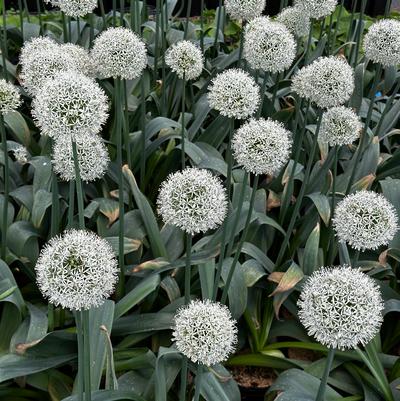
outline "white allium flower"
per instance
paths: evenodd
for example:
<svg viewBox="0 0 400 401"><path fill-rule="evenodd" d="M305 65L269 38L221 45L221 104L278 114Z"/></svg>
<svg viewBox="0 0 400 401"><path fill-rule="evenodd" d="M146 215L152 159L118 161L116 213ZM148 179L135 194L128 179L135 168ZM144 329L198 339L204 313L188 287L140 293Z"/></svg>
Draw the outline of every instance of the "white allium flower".
<svg viewBox="0 0 400 401"><path fill-rule="evenodd" d="M59 74L53 79L47 80L33 101L33 105L32 114L36 123L41 129L43 134L52 137L59 137L64 135L73 136L80 133L91 134L97 134L106 120L108 107L107 98L104 92L94 80L81 74L74 72L64 72Z"/></svg>
<svg viewBox="0 0 400 401"><path fill-rule="evenodd" d="M0 113L5 114L9 112L14 111L20 106L21 102L19 90L18 91L17 87L3 79L0 79Z"/></svg>
<svg viewBox="0 0 400 401"><path fill-rule="evenodd" d="M323 268L313 273L304 284L298 303L299 311L298 315L301 322L306 328L310 336L314 336L318 342L328 347L342 350L353 349L360 344L365 345L371 341L379 331L383 320L382 313L384 305L379 288L372 278L358 270L345 265L333 268Z"/></svg>
<svg viewBox="0 0 400 401"><path fill-rule="evenodd" d="M139 36L135 34L132 30L122 27L110 28L103 32L95 39L93 48L91 54L94 64L100 77L105 78L114 77L112 78L133 79L139 77L147 65L147 57L146 46Z"/></svg>
<svg viewBox="0 0 400 401"><path fill-rule="evenodd" d="M23 164L27 163L30 156L25 146L19 145L17 145L12 151L15 158L18 163Z"/></svg>
<svg viewBox="0 0 400 401"><path fill-rule="evenodd" d="M292 90L302 97L310 100L316 104L319 108L328 108L338 106L344 104L351 96L354 90L354 71L344 58L333 56L328 57L321 57L309 65L302 68L294 77L292 81Z"/></svg>
<svg viewBox="0 0 400 401"><path fill-rule="evenodd" d="M81 179L86 182L90 182L103 177L106 172L110 160L107 149L102 140L98 135L90 134L80 134L75 135L75 139L77 150L78 161ZM67 181L76 180L71 137L67 136L61 136L55 140L53 148L53 157L52 161L54 170L63 180Z"/></svg>
<svg viewBox="0 0 400 401"><path fill-rule="evenodd" d="M338 1L336 0L295 0L294 5L299 7L303 9L311 18L316 18L318 19L330 15L335 9L337 5Z"/></svg>
<svg viewBox="0 0 400 401"><path fill-rule="evenodd" d="M385 19L372 24L364 38L364 46L366 58L371 60L376 63L381 63L384 67L393 66L397 66L400 62L400 21L392 19Z"/></svg>
<svg viewBox="0 0 400 401"><path fill-rule="evenodd" d="M83 230L68 230L61 236L53 237L42 250L35 267L38 286L43 295L48 298L50 303L74 310L88 309L99 306L113 293L115 285L118 279L118 265L111 245L104 239L91 232Z"/></svg>
<svg viewBox="0 0 400 401"><path fill-rule="evenodd" d="M256 174L266 174L273 175L279 172L282 167L289 159L292 141L290 132L284 128L283 124L269 119L260 118L259 120L251 119L239 128L235 133L232 142L232 146L233 154L238 163L247 171Z"/></svg>
<svg viewBox="0 0 400 401"><path fill-rule="evenodd" d="M202 301L196 300L178 310L174 318L174 324L173 341L175 341L177 349L193 362L209 366L225 361L234 350L237 342L237 331L235 319L233 320L229 310L225 305L207 300Z"/></svg>
<svg viewBox="0 0 400 401"><path fill-rule="evenodd" d="M248 23L245 29L244 40L244 57L253 69L261 69L272 73L281 72L290 67L296 55L296 43L294 37L288 29L282 23L271 20L269 17L262 16L255 19Z"/></svg>
<svg viewBox="0 0 400 401"><path fill-rule="evenodd" d="M324 143L327 143L331 146L340 145L347 145L352 143L358 138L363 127L359 116L351 109L344 106L339 106L329 109L323 114L319 134L319 140Z"/></svg>
<svg viewBox="0 0 400 401"><path fill-rule="evenodd" d="M387 245L392 240L398 229L398 218L394 207L383 195L370 191L363 190L347 196L337 205L333 222L334 228L339 241L348 243L353 248L358 250L375 249L383 245Z"/></svg>
<svg viewBox="0 0 400 401"><path fill-rule="evenodd" d="M45 0L45 3L51 3L51 5L55 7L59 7L62 12L69 16L74 17L82 17L88 14L93 12L93 11L97 6L97 0Z"/></svg>
<svg viewBox="0 0 400 401"><path fill-rule="evenodd" d="M48 38L42 37L37 37L25 43L21 51L20 59L21 69L21 79L24 87L30 95L34 96L43 85L45 81L53 77L61 71L78 70L78 66L68 52L64 52L59 44Z"/></svg>
<svg viewBox="0 0 400 401"><path fill-rule="evenodd" d="M245 71L238 69L229 69L215 76L209 89L208 100L210 107L216 109L224 116L237 119L245 119L254 114L257 109L260 102L260 92L259 87L253 78Z"/></svg>
<svg viewBox="0 0 400 401"><path fill-rule="evenodd" d="M291 33L297 37L301 38L309 35L310 30L311 26L311 20L308 14L300 7L293 6L295 7L286 7L277 15L276 20L286 26L286 27Z"/></svg>
<svg viewBox="0 0 400 401"><path fill-rule="evenodd" d="M196 79L201 75L204 62L203 56L201 50L191 42L186 40L184 40L174 44L166 51L165 60L166 64L177 74L179 78L183 79L183 77L188 80Z"/></svg>
<svg viewBox="0 0 400 401"><path fill-rule="evenodd" d="M225 0L224 5L227 13L232 19L249 21L250 20L261 15L265 8L266 4L266 0Z"/></svg>
<svg viewBox="0 0 400 401"><path fill-rule="evenodd" d="M227 212L227 202L224 188L220 179L207 170L194 168L188 168L183 171L171 174L162 184L157 201L158 211L164 222L178 227L188 233L193 234L213 229L220 225L223 221Z"/></svg>
<svg viewBox="0 0 400 401"><path fill-rule="evenodd" d="M76 67L76 70L90 77L95 77L95 73L93 63L88 51L81 46L70 43L66 43L61 45L61 50L69 55L73 61Z"/></svg>

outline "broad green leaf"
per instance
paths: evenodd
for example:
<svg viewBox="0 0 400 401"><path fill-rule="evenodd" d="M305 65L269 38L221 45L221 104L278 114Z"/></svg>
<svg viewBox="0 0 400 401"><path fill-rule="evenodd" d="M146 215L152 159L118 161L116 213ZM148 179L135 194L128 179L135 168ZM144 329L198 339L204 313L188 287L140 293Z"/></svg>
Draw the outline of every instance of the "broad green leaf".
<svg viewBox="0 0 400 401"><path fill-rule="evenodd" d="M380 185L382 189L383 194L388 200L388 201L392 203L396 210L398 215L400 215L400 179L385 178L387 179L380 181ZM400 248L400 231L397 231L393 239L389 244L389 248Z"/></svg>
<svg viewBox="0 0 400 401"><path fill-rule="evenodd" d="M326 195L318 193L314 193L306 195L313 201L318 211L318 212L327 227L329 225L331 210L331 209L328 198Z"/></svg>
<svg viewBox="0 0 400 401"><path fill-rule="evenodd" d="M310 234L307 240L304 251L302 263L302 268L305 275L310 275L319 267L318 260L319 247L320 233L320 226L318 222L316 226Z"/></svg>
<svg viewBox="0 0 400 401"><path fill-rule="evenodd" d="M31 140L31 134L27 124L21 114L17 111L13 111L5 114L4 119L5 123L9 128L13 134L16 139L25 146L29 147Z"/></svg>
<svg viewBox="0 0 400 401"><path fill-rule="evenodd" d="M136 333L149 333L150 336L153 331L168 330L172 329L173 323L173 313L167 313L162 311L157 313L149 313L135 314L122 317L118 319L114 322L113 329L113 334L120 336L125 335Z"/></svg>
<svg viewBox="0 0 400 401"><path fill-rule="evenodd" d="M124 237L124 254L128 254L130 253L138 250L142 244L140 240ZM105 237L105 238L112 246L115 253L118 254L119 248L119 238L117 237Z"/></svg>
<svg viewBox="0 0 400 401"><path fill-rule="evenodd" d="M91 397L92 401L128 401L126 400L135 401L146 401L146 400L132 391L110 390L99 390L97 391L93 391ZM80 397L76 396L69 396L61 401L78 401Z"/></svg>
<svg viewBox="0 0 400 401"><path fill-rule="evenodd" d="M52 205L52 194L44 189L39 189L34 195L32 214L31 219L34 227L38 229L42 226L43 221L47 208Z"/></svg>
<svg viewBox="0 0 400 401"><path fill-rule="evenodd" d="M37 238L39 237L39 233L37 231L30 222L26 221L17 221L9 226L7 241L9 249L18 256L24 256L28 258L31 262L36 262L37 258L39 254L39 248Z"/></svg>

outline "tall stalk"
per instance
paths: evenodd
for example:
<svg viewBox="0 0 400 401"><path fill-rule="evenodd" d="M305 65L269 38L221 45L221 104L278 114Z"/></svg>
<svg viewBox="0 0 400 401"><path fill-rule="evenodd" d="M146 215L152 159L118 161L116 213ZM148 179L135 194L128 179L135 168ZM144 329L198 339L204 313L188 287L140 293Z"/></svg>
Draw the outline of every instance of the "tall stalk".
<svg viewBox="0 0 400 401"><path fill-rule="evenodd" d="M362 0L361 5L361 7L358 21L357 26L356 35L355 40L356 38L356 45L352 47L350 58L351 65L353 66L357 65L358 57L359 52L361 43L361 37L363 30L364 16L367 3L367 0Z"/></svg>
<svg viewBox="0 0 400 401"><path fill-rule="evenodd" d="M189 24L191 14L192 4L192 0L187 0L187 4L186 17L184 33L184 39L187 39L188 36Z"/></svg>
<svg viewBox="0 0 400 401"><path fill-rule="evenodd" d="M159 49L159 45L160 17L159 15L160 11L160 0L156 0L156 4L155 21L156 24L155 29L155 37L154 46L155 50L154 55L154 72L153 70L154 76L154 83L156 83L158 76L158 69Z"/></svg>
<svg viewBox="0 0 400 401"><path fill-rule="evenodd" d="M220 29L221 19L221 14L222 10L223 0L219 0L218 7L217 17L216 26L215 30L216 28L214 43L214 47L216 47L218 43L219 27Z"/></svg>
<svg viewBox="0 0 400 401"><path fill-rule="evenodd" d="M8 213L9 191L9 172L8 153L8 149L4 119L3 113L0 112L0 122L1 140L3 149L4 165L3 171L4 175L4 198L2 220L2 224L1 253L1 257L5 262L6 256L7 242L8 220Z"/></svg>
<svg viewBox="0 0 400 401"><path fill-rule="evenodd" d="M335 26L333 38L332 42L332 46L335 47L336 43L337 35L339 27L339 22L340 22L344 7L344 0L341 0L340 6L339 8L338 17ZM328 40L328 55L330 55L331 51L330 52L331 47Z"/></svg>
<svg viewBox="0 0 400 401"><path fill-rule="evenodd" d="M24 19L23 15L24 11L23 9L22 2L21 0L18 0L18 5L19 17L20 23L21 35L23 39L24 37L24 29L23 24ZM3 2L3 5L5 9L5 2Z"/></svg>
<svg viewBox="0 0 400 401"><path fill-rule="evenodd" d="M84 206L82 186L81 178L80 173L78 157L76 143L73 139L72 142L73 158L74 162L75 174L76 192L77 196L78 214L79 227L80 229L84 229L85 225L84 218Z"/></svg>
<svg viewBox="0 0 400 401"><path fill-rule="evenodd" d="M185 89L186 84L185 73L183 73L182 84L182 90L181 111L181 167L183 171L185 168L185 162L186 158L185 151L185 106L186 98L185 100L186 88Z"/></svg>
<svg viewBox="0 0 400 401"><path fill-rule="evenodd" d="M3 4L2 15L3 22L2 33L2 52L1 50L2 55L3 71L4 78L7 82L8 81L7 60L8 53L7 42L7 24L6 13L5 4Z"/></svg>
<svg viewBox="0 0 400 401"><path fill-rule="evenodd" d="M40 28L40 32L38 33L43 34L44 32L44 30L42 18L42 12L41 7L40 0L36 0L36 3L38 15Z"/></svg>
<svg viewBox="0 0 400 401"><path fill-rule="evenodd" d="M161 34L161 66L162 70L161 75L162 80L161 89L161 114L165 117L167 113L166 106L167 102L166 93L166 84L165 86L166 78L166 69L165 58L166 46L165 29L165 25L168 25L168 15L163 15L168 13L164 8L164 3L162 0L161 5L160 18L161 18L160 22ZM167 6L167 2L165 2L165 7Z"/></svg>
<svg viewBox="0 0 400 401"><path fill-rule="evenodd" d="M333 348L329 348L329 350L325 367L324 371L319 388L317 396L316 401L324 401L325 399L325 395L327 383L329 375L332 365L334 359L335 349Z"/></svg>
<svg viewBox="0 0 400 401"><path fill-rule="evenodd" d="M140 167L140 183L141 191L144 192L145 187L146 165L146 156L145 154L146 146L145 123L146 107L145 90L143 77L141 80L140 78L141 100L141 144Z"/></svg>
<svg viewBox="0 0 400 401"><path fill-rule="evenodd" d="M200 48L203 54L204 54L204 0L201 0L200 9Z"/></svg>

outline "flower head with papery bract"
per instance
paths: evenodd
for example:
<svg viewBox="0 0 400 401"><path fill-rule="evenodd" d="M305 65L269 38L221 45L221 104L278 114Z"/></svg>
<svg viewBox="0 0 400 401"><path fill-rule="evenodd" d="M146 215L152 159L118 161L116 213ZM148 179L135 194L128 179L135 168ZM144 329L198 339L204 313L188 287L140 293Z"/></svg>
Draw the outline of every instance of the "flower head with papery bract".
<svg viewBox="0 0 400 401"><path fill-rule="evenodd" d="M359 136L362 129L362 125L360 117L351 109L344 106L339 106L329 109L323 114L321 124L319 135L319 140L324 143L327 143L331 146L339 145L339 146L353 143Z"/></svg>
<svg viewBox="0 0 400 401"><path fill-rule="evenodd" d="M21 102L20 95L19 91L16 86L8 82L3 79L0 79L0 113L5 114L16 110L20 106Z"/></svg>
<svg viewBox="0 0 400 401"><path fill-rule="evenodd" d="M309 65L302 68L294 77L292 83L292 90L302 97L310 100L316 104L319 108L328 108L338 106L344 104L351 96L354 90L354 71L344 58L333 56L328 57L321 57Z"/></svg>
<svg viewBox="0 0 400 401"><path fill-rule="evenodd" d="M170 224L178 227L188 233L193 234L206 231L215 228L220 225L223 221L227 212L227 203L225 191L220 179L212 175L210 171L194 168L188 168L183 171L172 174L162 184L157 201L158 211L166 224Z"/></svg>
<svg viewBox="0 0 400 401"><path fill-rule="evenodd" d="M244 57L253 69L261 69L272 73L281 72L290 67L296 55L296 45L294 37L286 27L282 24L272 20L268 17L263 16L254 19L248 23L245 29L244 40Z"/></svg>
<svg viewBox="0 0 400 401"><path fill-rule="evenodd" d="M34 97L47 80L55 77L58 73L68 71L74 71L86 74L88 71L87 59L83 59L83 54L87 52L78 46L69 44L61 45L46 37L37 37L25 43L21 51L20 59L22 84L29 94Z"/></svg>
<svg viewBox="0 0 400 401"><path fill-rule="evenodd" d="M301 38L305 36L309 35L310 30L311 26L311 20L309 16L302 8L294 6L295 7L287 7L282 10L276 17L276 21L281 23L295 36Z"/></svg>
<svg viewBox="0 0 400 401"><path fill-rule="evenodd" d="M238 69L229 69L219 74L213 79L212 84L209 89L208 100L210 107L219 111L221 115L232 118L239 119L245 119L254 114L257 109L260 102L260 94L259 88L254 79L245 71Z"/></svg>
<svg viewBox="0 0 400 401"><path fill-rule="evenodd" d="M102 140L98 135L90 134L77 134L75 137L80 174L82 180L88 182L98 179L104 176L109 163L109 157L107 149ZM76 180L71 137L67 136L61 136L55 140L53 148L53 157L52 161L55 172L65 181Z"/></svg>
<svg viewBox="0 0 400 401"><path fill-rule="evenodd" d="M364 46L366 58L371 60L376 63L381 63L384 67L393 66L397 66L400 62L400 20L384 19L373 24L369 29L364 38Z"/></svg>
<svg viewBox="0 0 400 401"><path fill-rule="evenodd" d="M233 155L240 165L247 171L256 174L266 174L273 175L279 172L282 167L289 159L292 140L290 132L284 128L283 124L269 119L266 120L262 118L258 120L252 118L236 131L233 138L232 145Z"/></svg>
<svg viewBox="0 0 400 401"><path fill-rule="evenodd" d="M336 0L295 0L294 5L301 8L308 14L310 18L315 18L317 19L325 17L331 14L335 9L337 5L338 1Z"/></svg>
<svg viewBox="0 0 400 401"><path fill-rule="evenodd" d="M236 323L232 318L229 309L224 305L208 300L200 301L196 300L178 310L174 318L174 324L173 341L175 341L177 349L194 363L199 363L207 366L211 366L224 361L228 359L229 355L234 352L237 339L237 332Z"/></svg>
<svg viewBox="0 0 400 401"><path fill-rule="evenodd" d="M97 6L97 0L45 0L45 3L49 3L55 7L59 7L62 12L69 16L74 17L82 17L90 13L92 13Z"/></svg>
<svg viewBox="0 0 400 401"><path fill-rule="evenodd" d="M15 159L18 163L23 164L27 163L30 156L26 147L21 145L16 145L12 150L13 156L14 154Z"/></svg>
<svg viewBox="0 0 400 401"><path fill-rule="evenodd" d="M265 8L266 4L266 0L225 0L224 6L228 15L233 19L240 20L242 19L248 21L252 19L261 15Z"/></svg>
<svg viewBox="0 0 400 401"><path fill-rule="evenodd" d="M134 79L140 76L147 65L147 57L146 46L139 36L129 29L121 27L109 28L103 32L95 39L93 48L91 54L96 69L100 77L105 78L114 77L112 78Z"/></svg>
<svg viewBox="0 0 400 401"><path fill-rule="evenodd" d="M116 259L111 245L104 239L91 232L82 230L71 230L66 232L61 236L53 237L41 252L35 267L38 286L43 295L49 299L50 303L74 310L88 309L99 306L113 293L115 285L118 279L118 268Z"/></svg>
<svg viewBox="0 0 400 401"><path fill-rule="evenodd" d="M353 248L358 250L375 249L383 245L387 245L391 241L398 230L398 219L397 214L393 206L383 195L370 191L363 190L347 196L337 205L333 222L334 228L339 241L348 243Z"/></svg>
<svg viewBox="0 0 400 401"><path fill-rule="evenodd" d="M360 344L365 345L371 341L379 331L383 320L382 313L384 305L378 285L367 275L349 266L345 265L333 268L323 268L312 275L303 286L298 303L299 311L298 315L301 322L306 328L310 336L314 336L318 342L328 347L343 350L356 348Z"/></svg>
<svg viewBox="0 0 400 401"><path fill-rule="evenodd" d="M43 134L52 137L58 137L63 135L72 136L80 133L85 134L97 134L106 120L108 107L107 98L104 92L94 80L76 72L64 72L58 74L55 78L47 81L38 93L33 102L32 114L36 123L41 129Z"/></svg>
<svg viewBox="0 0 400 401"><path fill-rule="evenodd" d="M201 50L189 41L184 40L174 44L166 51L165 60L166 64L177 74L179 78L190 80L198 78L202 72L204 62Z"/></svg>

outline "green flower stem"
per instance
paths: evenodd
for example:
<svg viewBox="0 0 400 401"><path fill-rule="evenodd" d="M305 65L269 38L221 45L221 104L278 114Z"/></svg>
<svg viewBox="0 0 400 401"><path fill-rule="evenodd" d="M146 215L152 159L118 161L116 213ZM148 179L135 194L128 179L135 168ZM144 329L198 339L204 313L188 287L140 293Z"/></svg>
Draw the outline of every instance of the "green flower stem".
<svg viewBox="0 0 400 401"><path fill-rule="evenodd" d="M89 17L89 47L91 47L94 39L94 14L92 13L90 13L88 19Z"/></svg>
<svg viewBox="0 0 400 401"><path fill-rule="evenodd" d="M74 160L75 175L76 189L77 197L78 213L79 229L84 229L85 227L84 216L84 206L82 186L78 157L77 152L76 142L72 139L73 160Z"/></svg>
<svg viewBox="0 0 400 401"><path fill-rule="evenodd" d="M384 15L385 18L387 18L390 12L392 3L392 0L387 0L386 3Z"/></svg>
<svg viewBox="0 0 400 401"><path fill-rule="evenodd" d="M66 18L64 11L63 13L62 11L61 15L62 19L63 33L63 39L64 43L67 43L69 41L68 38L68 32Z"/></svg>
<svg viewBox="0 0 400 401"><path fill-rule="evenodd" d="M228 244L228 249L226 253L227 256L231 255L233 250L234 244L235 233L239 222L243 204L244 200L244 198L247 186L248 176L248 174L245 170L243 178L243 182L239 196L237 211L231 232L230 238Z"/></svg>
<svg viewBox="0 0 400 401"><path fill-rule="evenodd" d="M75 181L73 180L72 179L69 183L69 200L68 213L68 217L67 228L72 228L74 224L73 221L74 215L74 211L75 191Z"/></svg>
<svg viewBox="0 0 400 401"><path fill-rule="evenodd" d="M244 38L244 24L242 20L241 25L240 37L239 46L238 64L238 68L242 68L241 67L243 56Z"/></svg>
<svg viewBox="0 0 400 401"><path fill-rule="evenodd" d="M193 401L199 401L200 399L200 388L201 390L200 383L201 377L203 373L203 365L199 364L197 364L196 371L195 390Z"/></svg>
<svg viewBox="0 0 400 401"><path fill-rule="evenodd" d="M335 26L333 38L332 43L333 48L334 48L336 44L337 36L339 28L339 22L341 19L344 7L344 0L341 0L340 6L339 8L338 17ZM328 40L328 57L330 54L330 45Z"/></svg>
<svg viewBox="0 0 400 401"><path fill-rule="evenodd" d="M125 8L125 4L124 0L120 0L120 18L121 26L125 26L124 15Z"/></svg>
<svg viewBox="0 0 400 401"><path fill-rule="evenodd" d="M329 18L329 24L327 32L327 54L329 57L330 53L331 33L332 33L333 29L333 19L334 13L332 13Z"/></svg>
<svg viewBox="0 0 400 401"><path fill-rule="evenodd" d="M187 380L188 372L188 360L186 356L183 356L182 363L181 373L180 378L180 384L179 401L186 401Z"/></svg>
<svg viewBox="0 0 400 401"><path fill-rule="evenodd" d="M185 268L185 285L184 292L185 300L185 304L188 304L190 300L191 284L191 257L192 239L192 235L187 233L186 234L186 247Z"/></svg>
<svg viewBox="0 0 400 401"><path fill-rule="evenodd" d="M67 16L68 30L68 39L69 37L68 41L71 42L72 42L72 32L71 17Z"/></svg>
<svg viewBox="0 0 400 401"><path fill-rule="evenodd" d="M334 358L335 350L334 348L329 348L329 350L325 367L324 371L319 388L317 396L316 401L323 401L326 399L324 398L328 379Z"/></svg>
<svg viewBox="0 0 400 401"><path fill-rule="evenodd" d="M28 23L30 22L30 18L28 5L27 0L23 0L24 8L26 12L26 15Z"/></svg>
<svg viewBox="0 0 400 401"><path fill-rule="evenodd" d="M116 9L117 9L116 0L113 0L112 3L112 15L113 27L116 27L117 26Z"/></svg>
<svg viewBox="0 0 400 401"><path fill-rule="evenodd" d="M221 18L222 10L223 0L219 0L218 7L217 18L216 25L215 29L217 30L215 32L214 47L217 47L218 41L218 36L221 23Z"/></svg>
<svg viewBox="0 0 400 401"><path fill-rule="evenodd" d="M187 8L185 25L184 34L184 40L187 39L189 31L189 24L192 7L192 0L187 0Z"/></svg>
<svg viewBox="0 0 400 401"><path fill-rule="evenodd" d="M346 264L350 266L352 265L350 257L346 243L340 241L338 245L340 259L340 263L342 264Z"/></svg>
<svg viewBox="0 0 400 401"><path fill-rule="evenodd" d="M146 164L146 158L145 154L146 146L145 125L146 111L146 102L145 95L144 78L140 79L141 97L141 119L140 117L141 125L141 144L140 167L140 184L141 190L143 193L145 188Z"/></svg>
<svg viewBox="0 0 400 401"><path fill-rule="evenodd" d="M364 352L362 352L358 347L354 349L360 357L368 368L374 377L377 381L386 401L394 401L393 395L387 380L387 378L384 372L376 351L372 362L370 359L372 358L366 356ZM368 344L366 348L370 346Z"/></svg>
<svg viewBox="0 0 400 401"><path fill-rule="evenodd" d="M5 7L3 7L2 14L3 19L2 40L2 49L1 54L2 52L2 57L3 69L2 67L4 78L7 82L8 80L8 75L7 66L6 62L8 53L7 42L7 25L6 12Z"/></svg>
<svg viewBox="0 0 400 401"><path fill-rule="evenodd" d="M106 29L107 29L108 25L107 23L107 19L105 13L104 5L103 0L99 0L99 4L100 12L102 17L103 23L103 28Z"/></svg>
<svg viewBox="0 0 400 401"><path fill-rule="evenodd" d="M90 331L90 327L89 310L83 310L82 313L83 335L83 339L84 345L83 349L84 371L84 375L85 401L91 401L91 366L90 343L90 337L91 339Z"/></svg>
<svg viewBox="0 0 400 401"><path fill-rule="evenodd" d="M23 9L22 2L21 0L18 0L18 5L19 15L20 23L21 35L23 39L24 37L24 31L23 22L24 18L23 15L24 11ZM5 5L3 1L3 5L5 8Z"/></svg>
<svg viewBox="0 0 400 401"><path fill-rule="evenodd" d="M222 269L223 262L226 254L225 252L227 243L226 242L228 233L227 232L227 225L229 219L225 218L222 229L222 235L220 249L220 253L218 261L217 270L214 283L212 296L212 300L216 300L218 289L219 282L221 277ZM232 185L232 163L233 165L232 155L231 144L234 131L234 119L230 119L230 127L229 134L228 145L226 153L227 169L227 179L226 183L227 189L226 188L228 202L230 201Z"/></svg>
<svg viewBox="0 0 400 401"><path fill-rule="evenodd" d="M253 185L249 206L249 208L243 232L235 254L234 259L230 268L221 298L221 303L225 304L228 296L228 292L236 267L238 261L242 250L243 245L247 236L250 224L254 206L256 193L258 188L259 176L255 174Z"/></svg>
<svg viewBox="0 0 400 401"><path fill-rule="evenodd" d="M51 237L52 237L58 234L60 225L59 218L60 213L59 202L59 192L57 176L53 170L52 171L52 196L51 219Z"/></svg>
<svg viewBox="0 0 400 401"><path fill-rule="evenodd" d="M204 54L204 0L201 0L200 11L200 48L203 54Z"/></svg>
<svg viewBox="0 0 400 401"><path fill-rule="evenodd" d="M37 9L39 21L40 29L40 34L43 34L44 30L42 18L42 12L41 7L40 0L36 0Z"/></svg>
<svg viewBox="0 0 400 401"><path fill-rule="evenodd" d="M321 108L318 112L318 116L317 125L316 131L313 137L313 141L312 148L307 165L302 185L296 201L289 225L287 229L285 237L280 249L275 265L278 266L280 265L284 256L296 221L297 215L299 213L308 183L318 143L318 136L321 124L323 110L322 112Z"/></svg>
<svg viewBox="0 0 400 401"><path fill-rule="evenodd" d="M82 311L76 311L75 316L77 332L78 354L78 401L84 401L85 385L85 373L84 344L83 327L82 316Z"/></svg>
<svg viewBox="0 0 400 401"><path fill-rule="evenodd" d="M350 63L353 67L357 65L358 58L362 36L363 29L362 28L364 20L364 16L367 3L367 0L362 0L361 5L361 7L359 17L357 25L356 36L356 41L355 48L353 45L352 48L350 58Z"/></svg>
<svg viewBox="0 0 400 401"><path fill-rule="evenodd" d="M78 17L76 17L77 29L77 44L80 44L81 40L81 31L80 18Z"/></svg>
<svg viewBox="0 0 400 401"><path fill-rule="evenodd" d="M365 122L363 131L361 134L360 140L355 154L353 158L354 162L353 161L352 169L348 184L346 190L346 194L349 193L353 184L358 165L361 159L365 141L368 136L367 132L371 121L374 104L377 90L381 75L382 69L382 65L378 64L375 72L374 79L372 86L371 91L369 95L370 102Z"/></svg>
<svg viewBox="0 0 400 401"><path fill-rule="evenodd" d="M10 181L8 157L8 148L3 114L0 111L0 122L1 140L3 149L4 161L4 170L3 168L4 176L4 201L2 213L2 226L1 233L2 231L1 246L1 259L5 260L6 256L7 242L8 220L8 214L9 192L9 187Z"/></svg>
<svg viewBox="0 0 400 401"><path fill-rule="evenodd" d="M127 83L125 79L121 81L122 88L122 92L124 103L124 108L123 113L124 117L123 134L125 150L127 155L127 163L130 169L132 170L132 163L131 150L129 134L129 124L128 101L128 96Z"/></svg>
<svg viewBox="0 0 400 401"><path fill-rule="evenodd" d="M124 185L122 169L123 162L122 149L122 117L123 117L121 105L122 92L121 90L122 82L120 78L114 80L115 86L115 114L116 118L115 127L115 133L117 144L117 155L118 177L118 190L119 212L119 245L118 260L120 268L120 274L117 291L117 296L122 298L124 291L125 272L124 263Z"/></svg>
<svg viewBox="0 0 400 401"><path fill-rule="evenodd" d="M265 97L266 89L268 78L269 76L267 72L264 72L264 77L262 82L261 93L261 98L259 107L257 113L257 118L260 118L262 113L263 105ZM259 76L261 71L259 69Z"/></svg>
<svg viewBox="0 0 400 401"><path fill-rule="evenodd" d="M182 85L182 91L181 112L181 167L183 171L185 168L185 162L186 158L185 151L185 106L186 98L185 100L186 88L185 89L186 84L185 73L183 74Z"/></svg>
<svg viewBox="0 0 400 401"><path fill-rule="evenodd" d="M165 25L169 26L168 25L168 18L166 10L164 19L164 7L167 7L167 1L164 5L162 1L161 6L160 16L161 20L160 22L161 32L161 69L162 67L161 74L161 78L162 82L161 87L161 113L164 118L167 114L166 106L167 108L166 84L165 86L166 78L166 69L165 58L166 46L165 29Z"/></svg>
<svg viewBox="0 0 400 401"><path fill-rule="evenodd" d="M348 26L348 30L346 39L346 43L350 42L351 39L354 33L353 30L353 26L355 15L357 0L352 0L351 13L350 20ZM350 49L349 58L350 56L352 51L353 45L351 45L349 49Z"/></svg>
<svg viewBox="0 0 400 401"><path fill-rule="evenodd" d="M159 47L160 25L160 0L156 0L155 22L156 26L155 27L155 31L154 52L154 60L153 77L154 83L156 83L158 76L158 67L159 51Z"/></svg>
<svg viewBox="0 0 400 401"><path fill-rule="evenodd" d="M304 50L304 55L303 53L304 59L304 65L308 65L309 61L309 55L311 51L313 34L314 19L311 19L310 26L310 30L307 41L307 44Z"/></svg>
<svg viewBox="0 0 400 401"><path fill-rule="evenodd" d="M273 80L274 83L272 97L271 104L272 102L272 111L273 113L271 114L272 116L275 111L274 105L277 97L277 94L279 83L282 77L282 73L276 73Z"/></svg>

